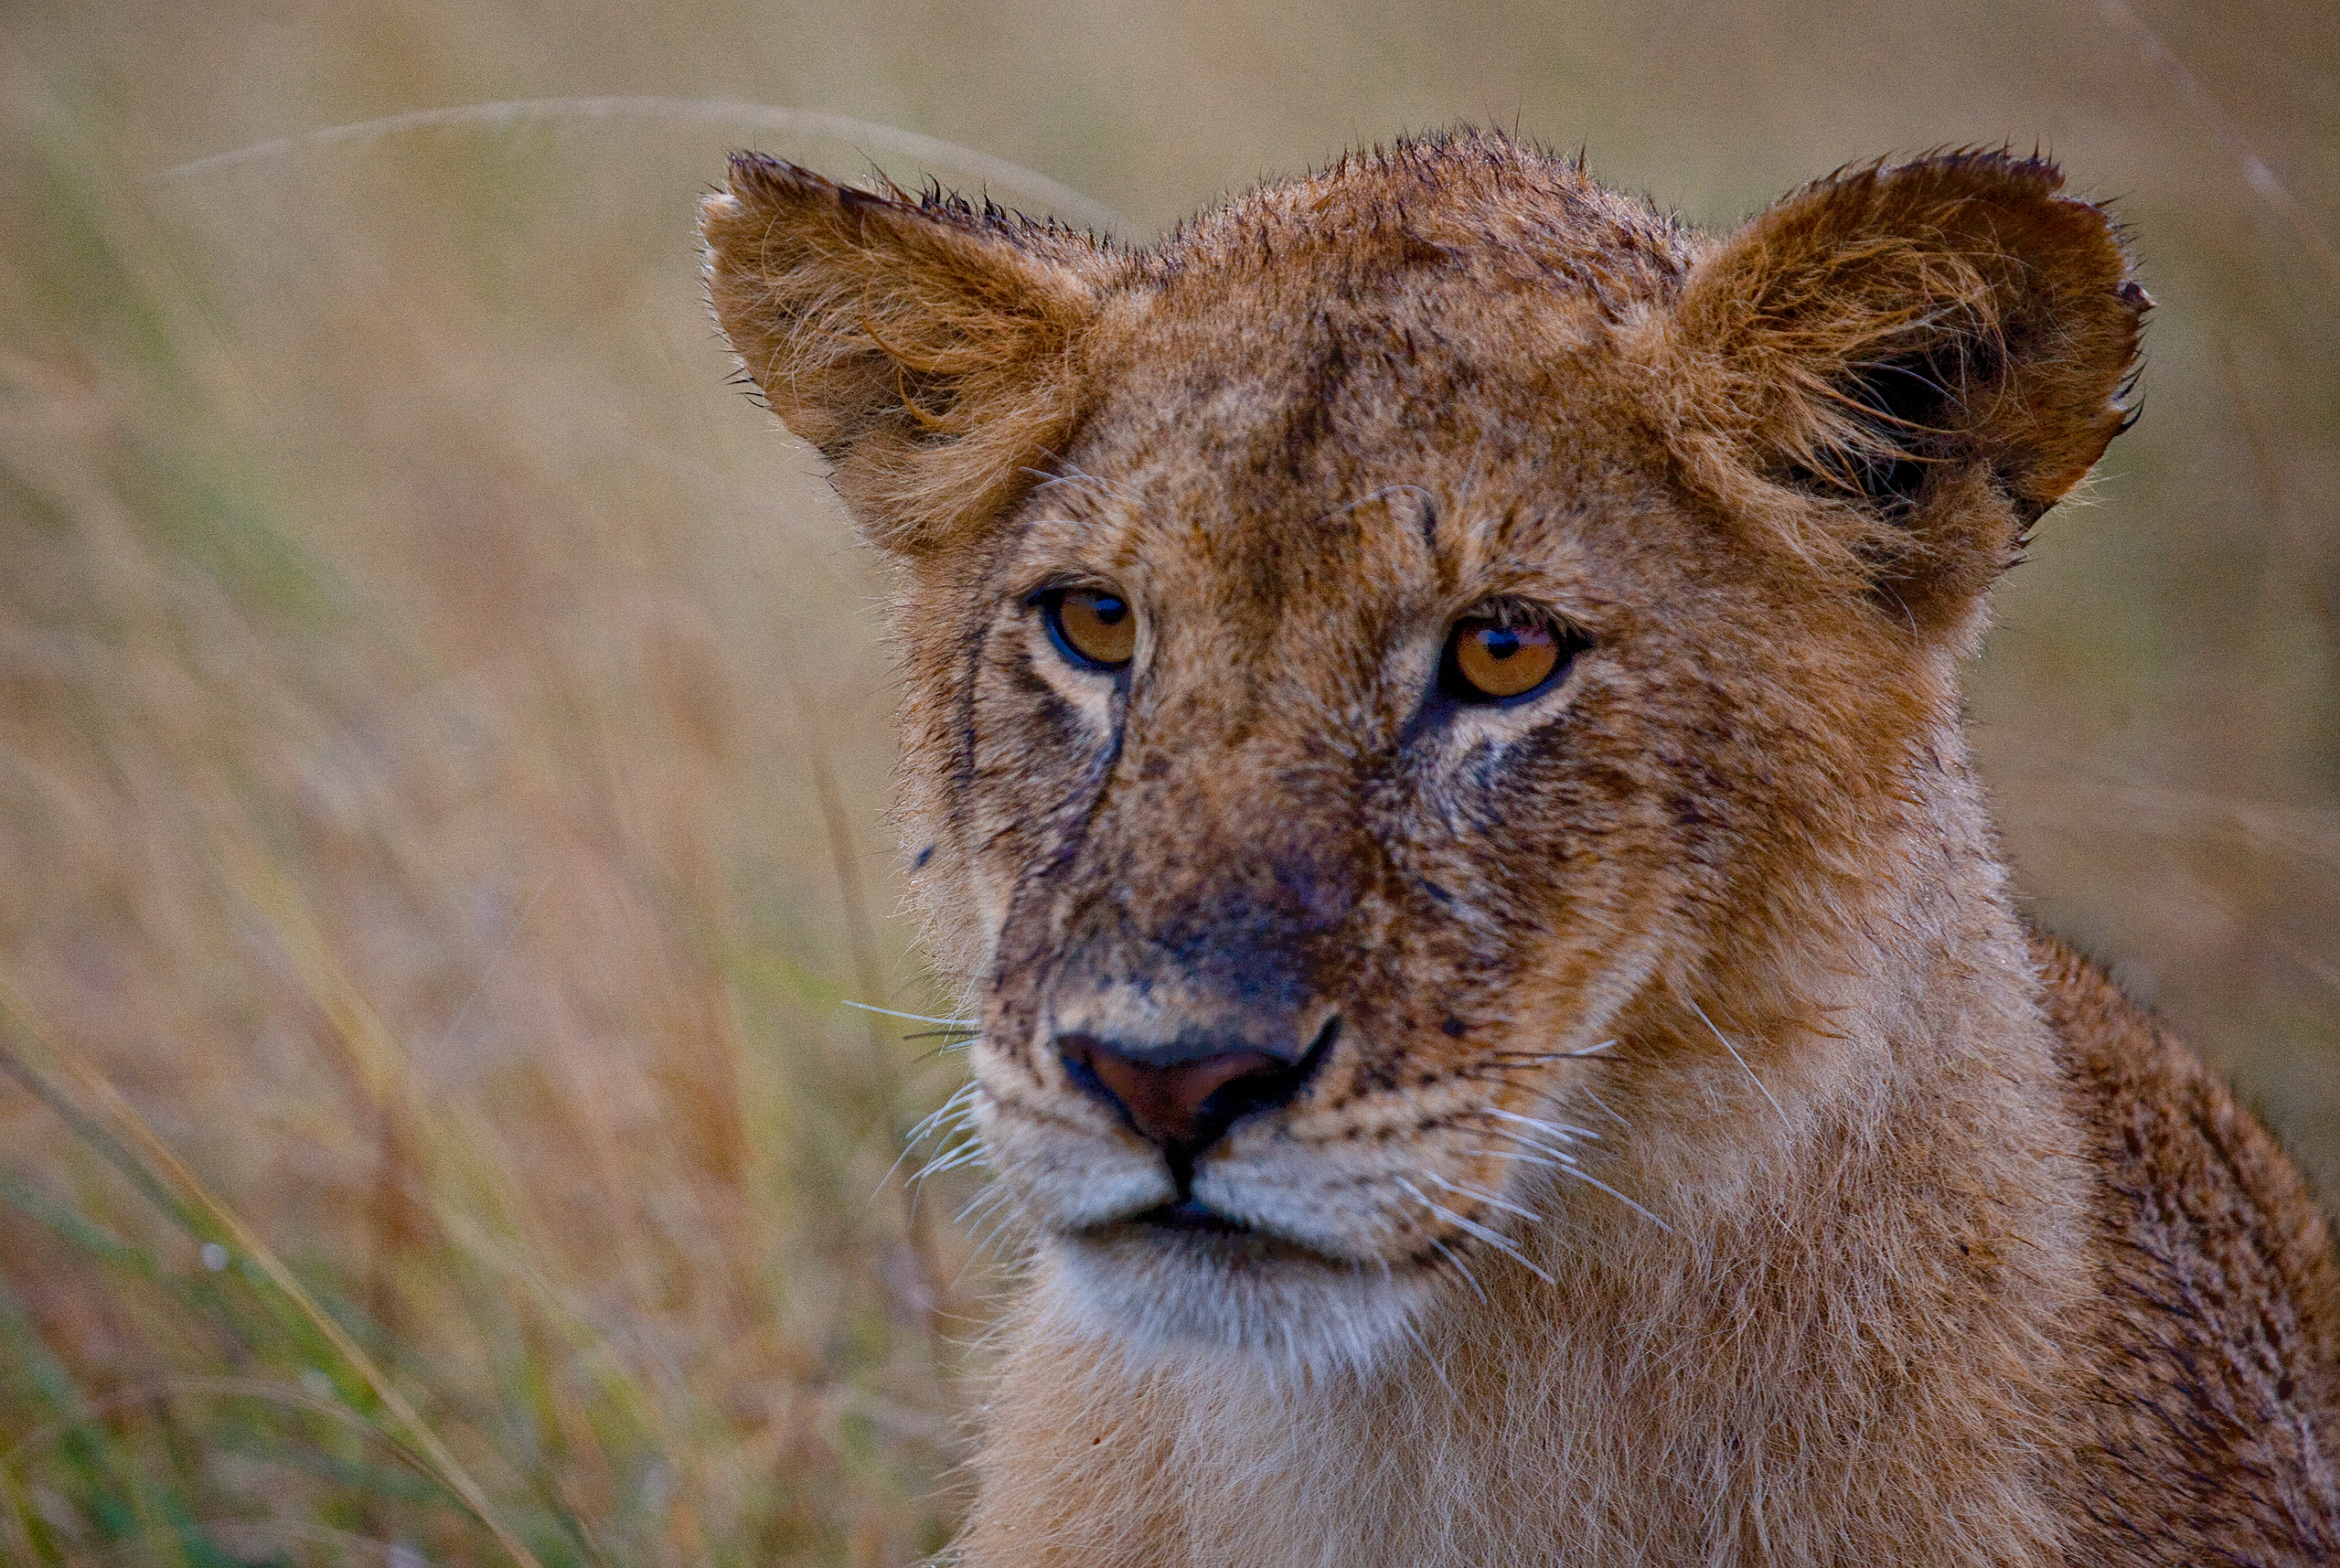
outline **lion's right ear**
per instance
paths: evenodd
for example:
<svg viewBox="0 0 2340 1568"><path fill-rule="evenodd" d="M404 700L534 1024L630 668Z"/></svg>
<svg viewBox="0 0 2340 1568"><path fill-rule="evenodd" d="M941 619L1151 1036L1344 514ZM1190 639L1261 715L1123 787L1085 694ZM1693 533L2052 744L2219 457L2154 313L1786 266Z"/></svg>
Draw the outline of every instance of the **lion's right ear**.
<svg viewBox="0 0 2340 1568"><path fill-rule="evenodd" d="M1678 412L1677 448L1691 476L1738 514L1765 518L1808 560L1862 575L1897 615L1970 626L1982 593L2015 554L2025 529L2081 479L2129 418L2120 392L2132 371L2148 296L2132 278L2119 231L2102 209L2061 194L2062 175L2045 160L1969 151L1848 170L1800 190L1751 220L1697 261L1665 326L1671 357L1658 367Z"/></svg>
<svg viewBox="0 0 2340 1568"><path fill-rule="evenodd" d="M837 487L871 541L900 554L925 554L999 509L1078 414L1074 350L1096 307L1110 253L1090 240L941 197L918 201L843 187L785 162L743 154L732 159L726 188L705 198L699 217L711 302L723 333L775 414L834 464Z"/></svg>

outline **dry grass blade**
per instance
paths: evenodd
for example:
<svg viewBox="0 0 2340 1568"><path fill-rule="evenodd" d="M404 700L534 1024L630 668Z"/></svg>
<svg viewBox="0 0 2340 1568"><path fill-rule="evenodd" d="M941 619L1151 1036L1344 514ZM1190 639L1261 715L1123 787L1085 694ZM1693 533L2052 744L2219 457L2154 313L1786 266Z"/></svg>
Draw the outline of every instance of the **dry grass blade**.
<svg viewBox="0 0 2340 1568"><path fill-rule="evenodd" d="M83 1418L101 1416L112 1410L128 1409L160 1399L206 1397L246 1400L295 1408L363 1434L389 1438L391 1447L426 1477L432 1473L420 1456L366 1421L362 1415L338 1400L255 1378L227 1376L183 1376L166 1379L153 1385L134 1387L89 1403L70 1416L58 1416L27 1432L0 1456L0 1478L5 1478L26 1456L53 1441Z"/></svg>
<svg viewBox="0 0 2340 1568"><path fill-rule="evenodd" d="M2200 117L2222 149L2232 158L2246 182L2289 226L2334 285L2340 285L2340 249L2271 168L2234 118L2228 113L2209 88L2123 0L2099 0L2099 8L2107 22L2129 37L2144 60L2169 83L2195 113Z"/></svg>
<svg viewBox="0 0 2340 1568"><path fill-rule="evenodd" d="M176 185L240 165L338 144L363 144L423 129L501 128L531 122L572 120L664 120L742 127L838 140L892 152L926 165L958 170L1036 198L1041 211L1106 235L1129 227L1121 215L1069 186L997 156L901 128L843 115L729 100L625 96L599 96L491 101L411 112L272 139L178 164L149 176L158 184Z"/></svg>

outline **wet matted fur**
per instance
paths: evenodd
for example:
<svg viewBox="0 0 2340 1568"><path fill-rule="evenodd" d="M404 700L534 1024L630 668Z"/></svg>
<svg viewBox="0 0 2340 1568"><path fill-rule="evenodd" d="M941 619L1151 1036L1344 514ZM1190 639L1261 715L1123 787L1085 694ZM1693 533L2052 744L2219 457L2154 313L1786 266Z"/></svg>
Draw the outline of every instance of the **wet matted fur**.
<svg viewBox="0 0 2340 1568"><path fill-rule="evenodd" d="M702 211L711 293L723 330L780 419L819 447L865 534L897 561L907 682L903 808L932 947L978 1009L976 1118L1031 1243L958 1555L967 1565L2300 1563L2340 1558L2340 1291L2326 1230L2297 1172L2191 1056L2077 958L2017 922L1961 731L1956 669L1982 634L1989 586L2118 432L2145 299L2109 220L2041 161L1979 152L1840 172L1715 240L1512 140L1473 133L1416 141L1239 198L1138 250L950 199L848 189L786 164L743 155ZM1556 650L1541 685L1497 699L1456 674L1464 642L1523 635Z"/></svg>

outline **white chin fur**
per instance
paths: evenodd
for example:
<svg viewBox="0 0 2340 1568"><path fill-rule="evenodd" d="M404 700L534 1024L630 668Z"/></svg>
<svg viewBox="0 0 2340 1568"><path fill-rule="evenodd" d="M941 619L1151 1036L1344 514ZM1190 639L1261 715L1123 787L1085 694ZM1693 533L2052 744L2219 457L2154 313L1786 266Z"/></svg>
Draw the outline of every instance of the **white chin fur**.
<svg viewBox="0 0 2340 1568"><path fill-rule="evenodd" d="M1114 1341L1135 1364L1236 1351L1255 1359L1264 1372L1310 1377L1369 1373L1415 1339L1414 1326L1437 1288L1426 1274L1392 1272L1378 1264L1341 1264L1286 1253L1266 1256L1236 1241L1194 1236L1091 1238L1057 1235L1047 1242L1037 1284L1042 1308L1084 1335Z"/></svg>

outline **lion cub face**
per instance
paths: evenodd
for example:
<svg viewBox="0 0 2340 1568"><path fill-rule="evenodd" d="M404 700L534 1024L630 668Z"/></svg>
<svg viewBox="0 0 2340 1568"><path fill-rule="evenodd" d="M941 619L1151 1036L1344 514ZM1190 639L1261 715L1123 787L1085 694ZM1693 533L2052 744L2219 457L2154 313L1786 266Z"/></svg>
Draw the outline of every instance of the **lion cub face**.
<svg viewBox="0 0 2340 1568"><path fill-rule="evenodd" d="M1021 504L986 573L984 614L969 643L967 767L947 833L967 847L985 1027L977 1051L984 1131L1024 1211L1049 1234L1069 1293L1148 1334L1279 1345L1297 1337L1367 1343L1478 1251L1496 1248L1589 1157L1598 1112L1576 1092L1699 890L1684 868L1711 830L1668 772L1731 726L1726 684L1757 665L1791 608L1717 586L1662 488L1618 453L1648 447L1625 409L1512 426L1486 415L1530 401L1556 368L1587 381L1618 373L1597 324L1503 312L1466 293L1451 300L1372 299L1282 335L1176 352L1185 299L1152 299L1129 311L1116 378L1048 482ZM1428 367L1405 358L1405 336L1472 344ZM1678 667L1683 639L1713 650L1719 680Z"/></svg>
<svg viewBox="0 0 2340 1568"><path fill-rule="evenodd" d="M837 463L839 490L906 571L899 617L911 677L907 800L935 932L980 1005L978 1119L998 1168L1041 1241L1042 1285L1063 1308L1138 1346L1236 1345L1314 1364L1366 1361L1419 1315L1608 1225L1666 1223L1629 1149L1683 1115L1710 1115L1648 1011L1715 965L1791 944L1797 923L1860 901L1859 846L1922 793L1907 784L1954 713L1950 666L2024 526L2084 472L2111 433L2140 304L2099 213L2055 196L2052 170L1991 157L1864 172L1800 194L1719 246L1598 188L1576 167L1489 138L1405 149L1247 197L1134 254L956 206L845 191L787 166L743 159L705 213L712 294L728 334L776 410Z"/></svg>

